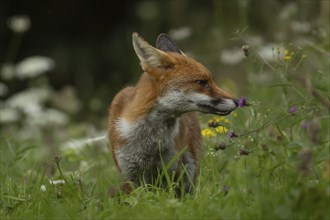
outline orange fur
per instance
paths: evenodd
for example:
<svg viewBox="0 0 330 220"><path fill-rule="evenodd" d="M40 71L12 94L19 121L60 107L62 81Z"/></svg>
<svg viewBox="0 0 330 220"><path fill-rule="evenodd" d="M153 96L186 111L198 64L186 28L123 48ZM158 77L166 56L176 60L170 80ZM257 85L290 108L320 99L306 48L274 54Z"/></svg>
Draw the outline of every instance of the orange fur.
<svg viewBox="0 0 330 220"><path fill-rule="evenodd" d="M163 51L153 47L134 33L133 38L133 46L141 62L144 72L135 87L128 87L119 92L114 98L109 109L109 138L113 157L117 166L134 185L139 185L137 180L142 175L144 179L154 178L156 168L161 169L159 162L160 158L168 162L175 154L187 146L187 150L173 166L173 172L179 173L182 165L187 166L189 171L187 175L191 175L194 182L199 172L199 165L200 151L202 139L199 124L194 111L216 114L228 114L238 106L231 96L216 85L210 72L200 63L178 52L175 43L166 36L160 34L160 48L163 44L169 48L175 48L175 51ZM121 188L127 193L133 189L125 183ZM186 191L190 191L190 185L186 182Z"/></svg>

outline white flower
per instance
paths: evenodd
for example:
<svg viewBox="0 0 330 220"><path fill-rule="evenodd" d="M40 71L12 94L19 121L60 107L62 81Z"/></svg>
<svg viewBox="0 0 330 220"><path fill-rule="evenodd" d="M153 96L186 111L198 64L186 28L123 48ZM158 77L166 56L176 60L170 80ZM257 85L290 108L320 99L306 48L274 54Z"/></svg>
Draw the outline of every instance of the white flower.
<svg viewBox="0 0 330 220"><path fill-rule="evenodd" d="M107 137L105 134L101 134L101 135L95 137L76 139L74 139L64 143L60 146L61 149L65 151L67 150L71 150L78 151L83 148L89 145L94 144L97 142L102 141L107 141Z"/></svg>
<svg viewBox="0 0 330 220"><path fill-rule="evenodd" d="M23 33L30 29L31 23L29 16L25 15L19 15L17 16L13 16L8 18L7 23L8 26L13 32L18 33Z"/></svg>
<svg viewBox="0 0 330 220"><path fill-rule="evenodd" d="M18 111L17 110L17 109L6 107L5 107L2 105L1 104L0 110L1 114L0 115L0 123L10 123L14 122L18 120L20 116Z"/></svg>
<svg viewBox="0 0 330 220"><path fill-rule="evenodd" d="M40 186L40 188L42 192L46 192L47 190L46 186L43 184Z"/></svg>
<svg viewBox="0 0 330 220"><path fill-rule="evenodd" d="M291 24L291 29L296 32L304 33L308 33L311 29L311 24L307 22L292 21Z"/></svg>
<svg viewBox="0 0 330 220"><path fill-rule="evenodd" d="M55 61L50 58L42 56L33 56L24 59L16 65L16 76L21 79L28 78L32 78L39 75L47 72L53 70L55 66Z"/></svg>
<svg viewBox="0 0 330 220"><path fill-rule="evenodd" d="M220 59L224 64L233 65L234 65L240 62L244 59L245 59L244 53L242 52L240 48L234 48L230 50L224 50L221 52Z"/></svg>
<svg viewBox="0 0 330 220"><path fill-rule="evenodd" d="M268 61L272 61L275 60L276 56L277 56L276 51L274 53L274 50L278 47L274 44L268 44L260 48L259 52L260 56L264 58L264 59Z"/></svg>
<svg viewBox="0 0 330 220"><path fill-rule="evenodd" d="M190 27L181 27L176 29L172 29L169 31L169 35L175 40L180 40L188 38L190 35L191 37L192 31Z"/></svg>
<svg viewBox="0 0 330 220"><path fill-rule="evenodd" d="M14 95L7 100L7 102L8 106L12 108L16 108L21 110L28 115L39 114L41 110L41 103L42 103L49 98L50 93L48 89L42 88L32 88L23 91Z"/></svg>
<svg viewBox="0 0 330 220"><path fill-rule="evenodd" d="M64 113L58 110L54 109L47 109L47 110L43 112L42 117L43 115L44 124L47 125L64 125L68 123L69 121L69 120L68 116Z"/></svg>
<svg viewBox="0 0 330 220"><path fill-rule="evenodd" d="M6 102L8 107L16 110L21 111L26 115L26 121L28 125L33 126L40 126L59 125L63 125L68 124L69 120L68 116L64 113L58 110L49 108L44 110L43 103L50 98L50 93L49 89L45 88L31 88L16 94L9 98Z"/></svg>
<svg viewBox="0 0 330 220"><path fill-rule="evenodd" d="M36 108L34 112L30 112L30 114L27 118L27 122L29 125L36 126L44 126L42 127L57 125L66 125L69 121L69 120L68 116L64 113L55 109L47 109L45 110Z"/></svg>
<svg viewBox="0 0 330 220"><path fill-rule="evenodd" d="M60 179L58 180L49 180L49 183L53 185L65 184L65 180Z"/></svg>

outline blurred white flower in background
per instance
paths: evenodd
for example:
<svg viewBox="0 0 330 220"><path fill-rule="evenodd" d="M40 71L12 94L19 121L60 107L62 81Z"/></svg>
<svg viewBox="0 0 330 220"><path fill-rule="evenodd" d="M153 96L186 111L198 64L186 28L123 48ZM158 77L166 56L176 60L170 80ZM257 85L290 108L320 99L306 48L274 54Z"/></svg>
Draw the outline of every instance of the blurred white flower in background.
<svg viewBox="0 0 330 220"><path fill-rule="evenodd" d="M0 118L0 123L4 124L9 123L15 122L19 120L20 116L20 115L17 109L10 108L1 103L0 106L0 113L1 111Z"/></svg>
<svg viewBox="0 0 330 220"><path fill-rule="evenodd" d="M236 47L232 49L226 49L221 51L220 58L221 62L225 64L232 65L238 64L240 62L244 59L245 59L244 53L242 52L240 48L237 47L236 49Z"/></svg>
<svg viewBox="0 0 330 220"><path fill-rule="evenodd" d="M43 184L40 186L40 190L43 192L46 192L47 190L46 186Z"/></svg>
<svg viewBox="0 0 330 220"><path fill-rule="evenodd" d="M47 57L41 56L32 56L24 59L16 65L16 76L20 79L28 78L32 78L41 74L43 74L54 69L55 65L55 63L53 59Z"/></svg>
<svg viewBox="0 0 330 220"><path fill-rule="evenodd" d="M30 26L31 26L31 22L29 16L25 15L16 15L18 16L13 16L8 18L7 23L8 28L12 31L16 33L23 33L29 30Z"/></svg>
<svg viewBox="0 0 330 220"><path fill-rule="evenodd" d="M21 110L26 114L28 115L39 114L41 110L43 104L45 100L47 100L50 95L50 93L49 89L45 88L31 88L15 94L8 99L7 102L8 107L15 108Z"/></svg>
<svg viewBox="0 0 330 220"><path fill-rule="evenodd" d="M310 23L306 22L292 21L291 24L291 29L296 32L301 33L306 33L310 32L312 28Z"/></svg>
<svg viewBox="0 0 330 220"><path fill-rule="evenodd" d="M59 125L63 125L68 124L69 120L68 116L64 113L58 110L54 109L49 109L51 108L45 109L43 106L45 101L49 100L51 92L48 88L31 88L19 93L14 95L9 99L8 99L6 103L6 107L16 110L22 111L26 116L26 120L27 124L35 126Z"/></svg>
<svg viewBox="0 0 330 220"><path fill-rule="evenodd" d="M60 147L60 148L63 152L72 150L76 152L77 152L83 148L96 143L97 142L102 141L106 142L107 140L107 135L103 133L99 133L101 134L96 134L96 136L94 137L87 138L73 139L67 142L63 143Z"/></svg>
<svg viewBox="0 0 330 220"><path fill-rule="evenodd" d="M65 180L61 179L55 180L50 179L49 182L49 184L54 185L62 185L66 183ZM47 190L47 188L45 184L43 184L40 186L40 190L43 192L46 192Z"/></svg>
<svg viewBox="0 0 330 220"><path fill-rule="evenodd" d="M192 32L191 28L189 27L179 27L181 28L172 29L169 31L169 35L175 40L180 40L185 39L191 36Z"/></svg>
<svg viewBox="0 0 330 220"><path fill-rule="evenodd" d="M7 50L8 50L5 62L0 65L0 74L1 78L4 82L0 82L0 97L5 100L0 100L0 131L5 133L5 135L12 135L14 129L16 129L14 134L16 138L22 139L37 138L45 138L45 134L51 130L58 134L65 132L61 128L69 123L69 117L67 113L74 113L80 109L80 103L73 89L69 90L64 93L57 94L48 83L47 77L40 79L34 79L40 75L45 74L55 68L55 61L49 57L41 56L32 56L24 59L17 63L13 63L20 47L23 34L29 30L31 26L31 21L28 15L19 15L8 18L7 23L8 28L13 32L13 36ZM10 87L20 79L25 79L29 84L22 91L16 92ZM58 106L54 101L53 97L57 97ZM55 109L62 107L62 110Z"/></svg>
<svg viewBox="0 0 330 220"><path fill-rule="evenodd" d="M277 48L279 47L274 44L270 43L271 44L267 44L261 47L259 51L260 56L262 56L265 60L270 61L271 61L275 60L276 56L275 55L275 48Z"/></svg>
<svg viewBox="0 0 330 220"><path fill-rule="evenodd" d="M38 114L32 114L28 117L27 118L27 123L30 125L44 127L51 125L53 126L56 125L66 125L69 121L69 120L68 116L64 113L58 110L54 109L48 109L40 111Z"/></svg>
<svg viewBox="0 0 330 220"><path fill-rule="evenodd" d="M49 180L49 184L55 185L64 184L66 183L65 180L60 179L58 180Z"/></svg>
<svg viewBox="0 0 330 220"><path fill-rule="evenodd" d="M15 65L11 63L5 63L1 66L0 73L2 78L6 80L10 80L14 78L15 77L19 79L33 78L37 76L48 72L54 69L55 67L55 61L52 59L48 57L42 56L32 56L27 58L26 58L21 61Z"/></svg>

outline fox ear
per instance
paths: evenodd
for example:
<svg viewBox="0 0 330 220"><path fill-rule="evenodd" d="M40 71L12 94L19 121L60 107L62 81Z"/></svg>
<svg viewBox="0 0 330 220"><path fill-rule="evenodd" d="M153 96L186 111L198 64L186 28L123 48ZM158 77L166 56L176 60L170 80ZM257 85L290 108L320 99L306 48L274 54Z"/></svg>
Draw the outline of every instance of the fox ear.
<svg viewBox="0 0 330 220"><path fill-rule="evenodd" d="M152 72L158 72L154 70L163 70L174 67L174 60L169 55L162 51L152 46L138 35L135 31L132 35L132 40L134 49L141 63L142 69L150 74Z"/></svg>
<svg viewBox="0 0 330 220"><path fill-rule="evenodd" d="M178 48L176 44L167 34L163 33L159 35L156 42L156 48L157 48L163 51L168 52L173 52L178 53L183 55L183 52Z"/></svg>

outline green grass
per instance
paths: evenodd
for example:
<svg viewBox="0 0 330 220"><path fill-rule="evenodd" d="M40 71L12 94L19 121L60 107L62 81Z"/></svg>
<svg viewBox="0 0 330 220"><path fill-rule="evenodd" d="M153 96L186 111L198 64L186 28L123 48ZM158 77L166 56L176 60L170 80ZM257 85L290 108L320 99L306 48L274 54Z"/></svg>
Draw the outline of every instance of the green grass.
<svg viewBox="0 0 330 220"><path fill-rule="evenodd" d="M106 142L99 142L76 150L61 148L60 157L47 157L46 144L35 141L23 141L1 137L1 174L0 181L1 186L0 219L329 219L330 197L330 181L329 110L316 94L329 101L329 64L326 58L319 56L319 60L301 61L301 52L297 51L295 56L284 62L283 57L274 50L277 61L269 64L258 54L258 50L252 47L247 73L255 77L266 69L274 75L272 81L266 84L254 82L250 82L248 96L251 106L236 110L237 116L233 115L226 117L229 121L222 124L239 135L230 139L226 133L216 132L204 140L200 175L193 195L186 195L178 200L171 189L162 189L155 187L140 187L131 194L112 199L108 195L108 190L111 186L120 184L121 179L115 167ZM201 126L207 130L207 121L214 116L200 115ZM308 63L316 61L319 65L317 69L311 70ZM51 184L51 180L65 180L65 184ZM297 110L291 114L287 111L293 106L297 106ZM222 142L225 149L216 148Z"/></svg>
<svg viewBox="0 0 330 220"><path fill-rule="evenodd" d="M233 145L228 149L211 153L209 148L214 142L208 139L209 145L204 146L204 151L200 176L194 195L187 195L181 199L176 199L173 193L167 190L154 188L150 190L144 187L140 187L128 196L122 195L120 204L117 199L110 199L107 192L110 185L118 183L118 172L114 169L110 154L99 153L90 154L91 149L84 149L88 165L87 169L83 169L79 164L64 157L59 162L62 174L56 168L56 164L53 159L45 163L33 160L33 153L40 150L42 145L33 147L28 143L16 143L3 139L1 143L1 219L127 219L131 218L140 219L203 219L207 218L226 219L329 219L328 214L330 189L329 184L329 173L325 173L325 169L329 169L329 146L321 145L312 149L303 149L299 146L284 139L278 142L277 137L267 138L266 148L261 148L259 140L254 140L250 147L255 150L248 155L242 156L237 155L238 148ZM301 156L301 150L311 151L312 161L306 175L301 173L301 165L306 162ZM61 185L53 185L49 183L49 179L66 179L66 184ZM40 188L43 184L48 189L44 192ZM48 174L52 169L55 174Z"/></svg>

